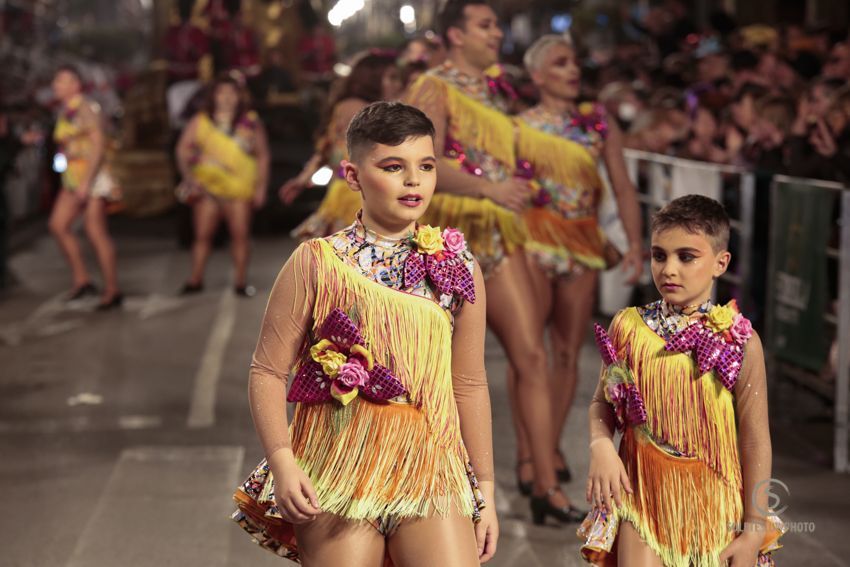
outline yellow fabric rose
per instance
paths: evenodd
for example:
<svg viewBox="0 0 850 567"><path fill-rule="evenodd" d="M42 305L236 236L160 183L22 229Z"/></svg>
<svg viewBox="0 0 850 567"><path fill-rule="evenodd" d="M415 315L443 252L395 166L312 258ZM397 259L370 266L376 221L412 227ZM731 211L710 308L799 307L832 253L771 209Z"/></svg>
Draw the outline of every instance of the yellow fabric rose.
<svg viewBox="0 0 850 567"><path fill-rule="evenodd" d="M311 353L312 359L321 364L324 372L332 378L337 376L342 365L346 363L347 359L347 355L334 350L326 350L319 353Z"/></svg>
<svg viewBox="0 0 850 567"><path fill-rule="evenodd" d="M722 332L731 328L733 324L737 311L729 305L724 306L716 305L709 310L706 316L706 326L716 332Z"/></svg>
<svg viewBox="0 0 850 567"><path fill-rule="evenodd" d="M594 110L594 104L590 102L584 102L578 105L578 110L581 115L587 116L591 114Z"/></svg>
<svg viewBox="0 0 850 567"><path fill-rule="evenodd" d="M419 227L414 237L414 241L417 245L419 252L431 255L435 254L444 250L444 244L440 229L425 225Z"/></svg>

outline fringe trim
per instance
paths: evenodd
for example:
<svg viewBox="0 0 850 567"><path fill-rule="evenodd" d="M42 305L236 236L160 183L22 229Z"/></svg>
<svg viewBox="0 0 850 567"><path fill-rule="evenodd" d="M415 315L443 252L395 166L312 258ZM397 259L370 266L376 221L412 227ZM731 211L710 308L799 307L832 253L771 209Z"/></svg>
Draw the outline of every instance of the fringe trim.
<svg viewBox="0 0 850 567"><path fill-rule="evenodd" d="M510 173L516 168L515 126L511 118L498 110L487 106L471 98L452 85L429 75L424 75L425 80L436 80L445 85L447 110L449 117L449 134L464 146L482 151L500 162Z"/></svg>
<svg viewBox="0 0 850 567"><path fill-rule="evenodd" d="M526 211L523 215L530 235L530 241L527 245L528 248L536 248L564 258L574 258L578 263L593 269L605 269L604 250L605 239L599 228L596 218L572 219L565 219L556 212L546 208L534 208Z"/></svg>
<svg viewBox="0 0 850 567"><path fill-rule="evenodd" d="M525 244L529 237L528 229L522 217L488 199L481 199L439 192L434 195L421 222L433 226L457 228L463 233L471 251L476 256L488 257L498 254L498 242L504 249L505 254L509 255ZM500 238L493 238L496 233Z"/></svg>
<svg viewBox="0 0 850 567"><path fill-rule="evenodd" d="M462 444L448 450L435 443L422 412L413 406L400 404L378 405L358 399L344 409L331 404L299 404L293 422L293 448L299 464L312 481L324 511L355 520L373 520L386 515L402 518L425 517L435 514L447 515L453 507L466 517L473 514L472 498L465 470ZM347 423L340 427L337 415L350 409L351 413Z"/></svg>
<svg viewBox="0 0 850 567"><path fill-rule="evenodd" d="M540 130L529 125L520 119L517 119L518 131L517 150L518 158L529 162L534 167L535 177L554 181L556 184L580 190L599 190L602 186L595 158L585 147L578 143Z"/></svg>
<svg viewBox="0 0 850 567"><path fill-rule="evenodd" d="M634 374L637 386L645 401L647 412L647 426L653 438L670 444L682 453L697 458L719 474L734 489L740 492L743 488L741 466L739 458L733 396L711 372L700 375L695 362L689 353L668 353L664 351L665 341L649 328L635 308L629 308L619 313L613 322L611 337L619 355L625 357Z"/></svg>
<svg viewBox="0 0 850 567"><path fill-rule="evenodd" d="M667 454L646 437L631 429L624 435L620 450L627 472L635 489L635 495L626 494L622 507L616 511L620 521L630 521L640 536L661 559L666 567L716 567L718 554L735 538L734 527L743 516L741 491L727 482L698 459L680 458Z"/></svg>
<svg viewBox="0 0 850 567"><path fill-rule="evenodd" d="M196 137L202 154L211 159L212 163L201 163L193 168L193 173L204 188L211 193L226 198L248 199L253 195L257 174L257 162L255 158L244 151L234 139L217 129L206 115L200 115Z"/></svg>

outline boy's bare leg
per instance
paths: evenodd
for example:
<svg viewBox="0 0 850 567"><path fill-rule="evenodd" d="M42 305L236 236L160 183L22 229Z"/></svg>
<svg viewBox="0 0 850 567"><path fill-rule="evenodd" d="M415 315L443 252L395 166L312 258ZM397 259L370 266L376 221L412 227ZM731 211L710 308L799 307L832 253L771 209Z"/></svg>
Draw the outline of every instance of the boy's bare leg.
<svg viewBox="0 0 850 567"><path fill-rule="evenodd" d="M473 522L470 518L461 516L456 512L446 517L438 516L402 522L394 534L389 537L387 545L391 557L396 567L479 567L479 562Z"/></svg>
<svg viewBox="0 0 850 567"><path fill-rule="evenodd" d="M622 521L619 528L619 532L617 538L617 549L618 567L664 567L661 559L644 541L629 521Z"/></svg>
<svg viewBox="0 0 850 567"><path fill-rule="evenodd" d="M385 550L385 538L368 522L353 522L325 513L316 518L313 522L295 525L295 530L302 567L324 567L342 565L353 567L382 567Z"/></svg>

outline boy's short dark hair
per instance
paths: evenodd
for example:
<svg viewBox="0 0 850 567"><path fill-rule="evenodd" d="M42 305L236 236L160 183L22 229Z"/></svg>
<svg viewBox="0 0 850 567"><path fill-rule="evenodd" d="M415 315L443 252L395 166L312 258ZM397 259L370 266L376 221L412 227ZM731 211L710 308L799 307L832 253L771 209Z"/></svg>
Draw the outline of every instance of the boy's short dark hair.
<svg viewBox="0 0 850 567"><path fill-rule="evenodd" d="M654 215L651 222L651 230L653 234L673 228L681 228L691 233L704 233L711 242L715 252L719 252L727 249L729 244L730 224L729 216L722 204L713 199L699 195L688 195L673 200Z"/></svg>
<svg viewBox="0 0 850 567"><path fill-rule="evenodd" d="M432 139L435 135L435 130L432 122L422 111L415 107L398 102L389 102L379 101L368 105L357 113L348 126L346 137L348 156L354 162L365 151L377 144L395 146L399 145L409 138L416 138L429 135Z"/></svg>
<svg viewBox="0 0 850 567"><path fill-rule="evenodd" d="M491 6L487 0L447 0L437 16L437 31L442 37L445 44L446 48L450 48L451 44L449 40L448 33L449 28L454 27L465 29L466 18L465 7L472 5L482 5Z"/></svg>

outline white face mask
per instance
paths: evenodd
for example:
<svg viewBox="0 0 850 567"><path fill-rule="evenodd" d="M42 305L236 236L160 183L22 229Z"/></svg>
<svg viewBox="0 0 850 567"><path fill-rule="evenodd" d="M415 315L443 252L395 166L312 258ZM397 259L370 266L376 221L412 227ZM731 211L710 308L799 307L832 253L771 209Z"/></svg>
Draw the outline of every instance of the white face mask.
<svg viewBox="0 0 850 567"><path fill-rule="evenodd" d="M621 102L618 107L618 116L622 121L627 122L632 122L637 115L638 111L637 107L634 103L628 102Z"/></svg>

